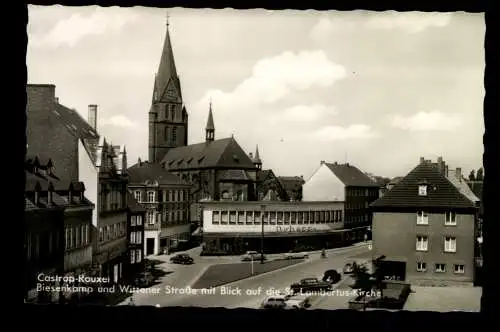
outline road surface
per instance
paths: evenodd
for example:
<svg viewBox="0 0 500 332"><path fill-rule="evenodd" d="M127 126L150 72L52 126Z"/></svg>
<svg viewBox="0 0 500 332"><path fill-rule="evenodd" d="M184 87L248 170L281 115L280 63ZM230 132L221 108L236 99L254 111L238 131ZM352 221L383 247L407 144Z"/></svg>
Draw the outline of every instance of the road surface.
<svg viewBox="0 0 500 332"><path fill-rule="evenodd" d="M241 307L258 308L267 295L272 295L272 291L284 290L294 283L305 277L316 277L321 278L325 270L332 269L341 270L347 261L352 261L352 256L360 260L369 258L370 254L367 245L359 245L330 251L326 258L321 259L319 253L313 254L308 261L279 270L215 288L213 293L201 295L199 289L196 294L186 294L187 287L195 281L202 272L202 266L208 267L214 260L200 260L192 266L176 266L176 271L172 275L178 275L169 281L167 277L161 285L156 285L156 292L134 295L134 301L136 305L216 307L235 308ZM320 299L322 306L330 306L328 301ZM232 293L240 292L236 295L226 294L229 289ZM347 302L346 296L342 296L344 302ZM182 283L181 278L185 278L186 282ZM165 291L168 287L170 295ZM183 294L173 294L175 292Z"/></svg>

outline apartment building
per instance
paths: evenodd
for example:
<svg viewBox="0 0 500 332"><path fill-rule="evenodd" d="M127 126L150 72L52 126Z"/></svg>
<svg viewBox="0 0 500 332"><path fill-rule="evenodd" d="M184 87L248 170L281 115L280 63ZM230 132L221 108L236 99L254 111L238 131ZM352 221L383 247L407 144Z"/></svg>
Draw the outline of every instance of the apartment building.
<svg viewBox="0 0 500 332"><path fill-rule="evenodd" d="M477 207L472 196L458 187L462 178L459 170L451 173L440 158L436 164L421 157L420 163L381 198L370 205L373 211L373 248L372 253L374 257L386 256L384 263L386 278L406 281L415 284L446 285L450 283L472 283L474 278L474 248Z"/></svg>

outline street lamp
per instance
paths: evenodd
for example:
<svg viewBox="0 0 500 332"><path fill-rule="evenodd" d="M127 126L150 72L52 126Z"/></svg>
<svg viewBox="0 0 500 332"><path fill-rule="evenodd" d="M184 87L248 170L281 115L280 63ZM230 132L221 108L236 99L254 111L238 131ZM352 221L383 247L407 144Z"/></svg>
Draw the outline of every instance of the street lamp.
<svg viewBox="0 0 500 332"><path fill-rule="evenodd" d="M264 215L266 206L263 203L261 206L261 251L261 264L264 264Z"/></svg>

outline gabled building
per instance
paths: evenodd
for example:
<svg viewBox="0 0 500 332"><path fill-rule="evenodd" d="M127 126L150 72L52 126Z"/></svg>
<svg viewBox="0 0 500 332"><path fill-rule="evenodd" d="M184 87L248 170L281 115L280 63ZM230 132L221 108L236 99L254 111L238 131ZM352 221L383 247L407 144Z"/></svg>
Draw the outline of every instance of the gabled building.
<svg viewBox="0 0 500 332"><path fill-rule="evenodd" d="M380 199L371 204L373 212L373 257L385 256L386 276L392 279L406 280L412 283L438 285L458 282L463 283L472 283L474 276L474 250L476 217L477 209L473 196L466 192L461 184L462 178L460 169L453 174L448 171L441 158L436 164L421 157L420 163Z"/></svg>
<svg viewBox="0 0 500 332"><path fill-rule="evenodd" d="M86 196L95 206L92 217L93 227L91 233L93 245L93 261L94 267L100 275L116 282L121 278L123 262L126 257L127 246L126 241L127 210L126 197L127 190L126 165L126 152L124 147L110 144L97 131L97 105L89 105L88 110L89 123L81 117L76 110L67 107L61 104L55 94L55 86L44 84L27 84L28 101L27 108L27 155L51 156L52 161L58 167L57 174L61 181L84 182Z"/></svg>
<svg viewBox="0 0 500 332"><path fill-rule="evenodd" d="M27 270L25 275L28 282L26 286L27 300L58 301L64 297L68 299L72 296L83 295L65 291L53 292L36 289L37 284L41 284L36 275L55 276L72 276L91 273L92 257L92 249L90 235L92 224L92 213L94 206L85 196L85 188L82 182L62 181L55 173L55 166L50 158L34 156L28 157L25 163L26 180L25 187L25 245ZM65 286L64 283L58 283L42 282L48 289L52 286Z"/></svg>
<svg viewBox="0 0 500 332"><path fill-rule="evenodd" d="M146 256L153 255L157 255L166 250L167 251L178 246L180 242L188 241L191 233L191 229L189 212L190 208L190 193L191 185L182 180L177 176L168 172L158 164L146 162L140 160L128 169L128 173L129 181L128 188L140 206L146 211L144 225L144 253Z"/></svg>
<svg viewBox="0 0 500 332"><path fill-rule="evenodd" d="M372 214L368 205L379 198L379 185L373 181L364 173L356 167L350 164L328 163L322 160L320 166L306 182L303 186L303 201L339 201L344 202L344 222L346 242L351 242L363 240L365 235L369 232L372 221Z"/></svg>
<svg viewBox="0 0 500 332"><path fill-rule="evenodd" d="M193 186L191 193L193 203L202 199L239 201L256 200L256 178L258 169L250 158L239 145L234 137L215 139L215 128L213 119L212 106L210 105L207 125L205 130L206 136L205 142L170 149L162 160L161 165L168 171L179 176L180 179L189 183Z"/></svg>

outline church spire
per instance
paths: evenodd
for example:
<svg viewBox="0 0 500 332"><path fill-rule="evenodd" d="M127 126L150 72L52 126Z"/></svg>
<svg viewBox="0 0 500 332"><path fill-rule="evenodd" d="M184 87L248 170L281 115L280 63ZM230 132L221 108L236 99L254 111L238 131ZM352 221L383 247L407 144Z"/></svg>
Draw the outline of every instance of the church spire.
<svg viewBox="0 0 500 332"><path fill-rule="evenodd" d="M207 122L205 130L206 132L206 140L207 142L212 141L214 140L215 128L214 124L212 108L212 103L210 98L209 111L209 113Z"/></svg>
<svg viewBox="0 0 500 332"><path fill-rule="evenodd" d="M259 152L258 145L256 145L256 151L253 160L253 164L259 169L263 168L262 167L262 161L261 161Z"/></svg>
<svg viewBox="0 0 500 332"><path fill-rule="evenodd" d="M171 39L170 36L170 18L167 12L166 23L166 34L157 74L155 78L155 90L157 98L157 101L167 98L176 100L181 98L180 84L176 68ZM168 93L166 93L168 89Z"/></svg>

